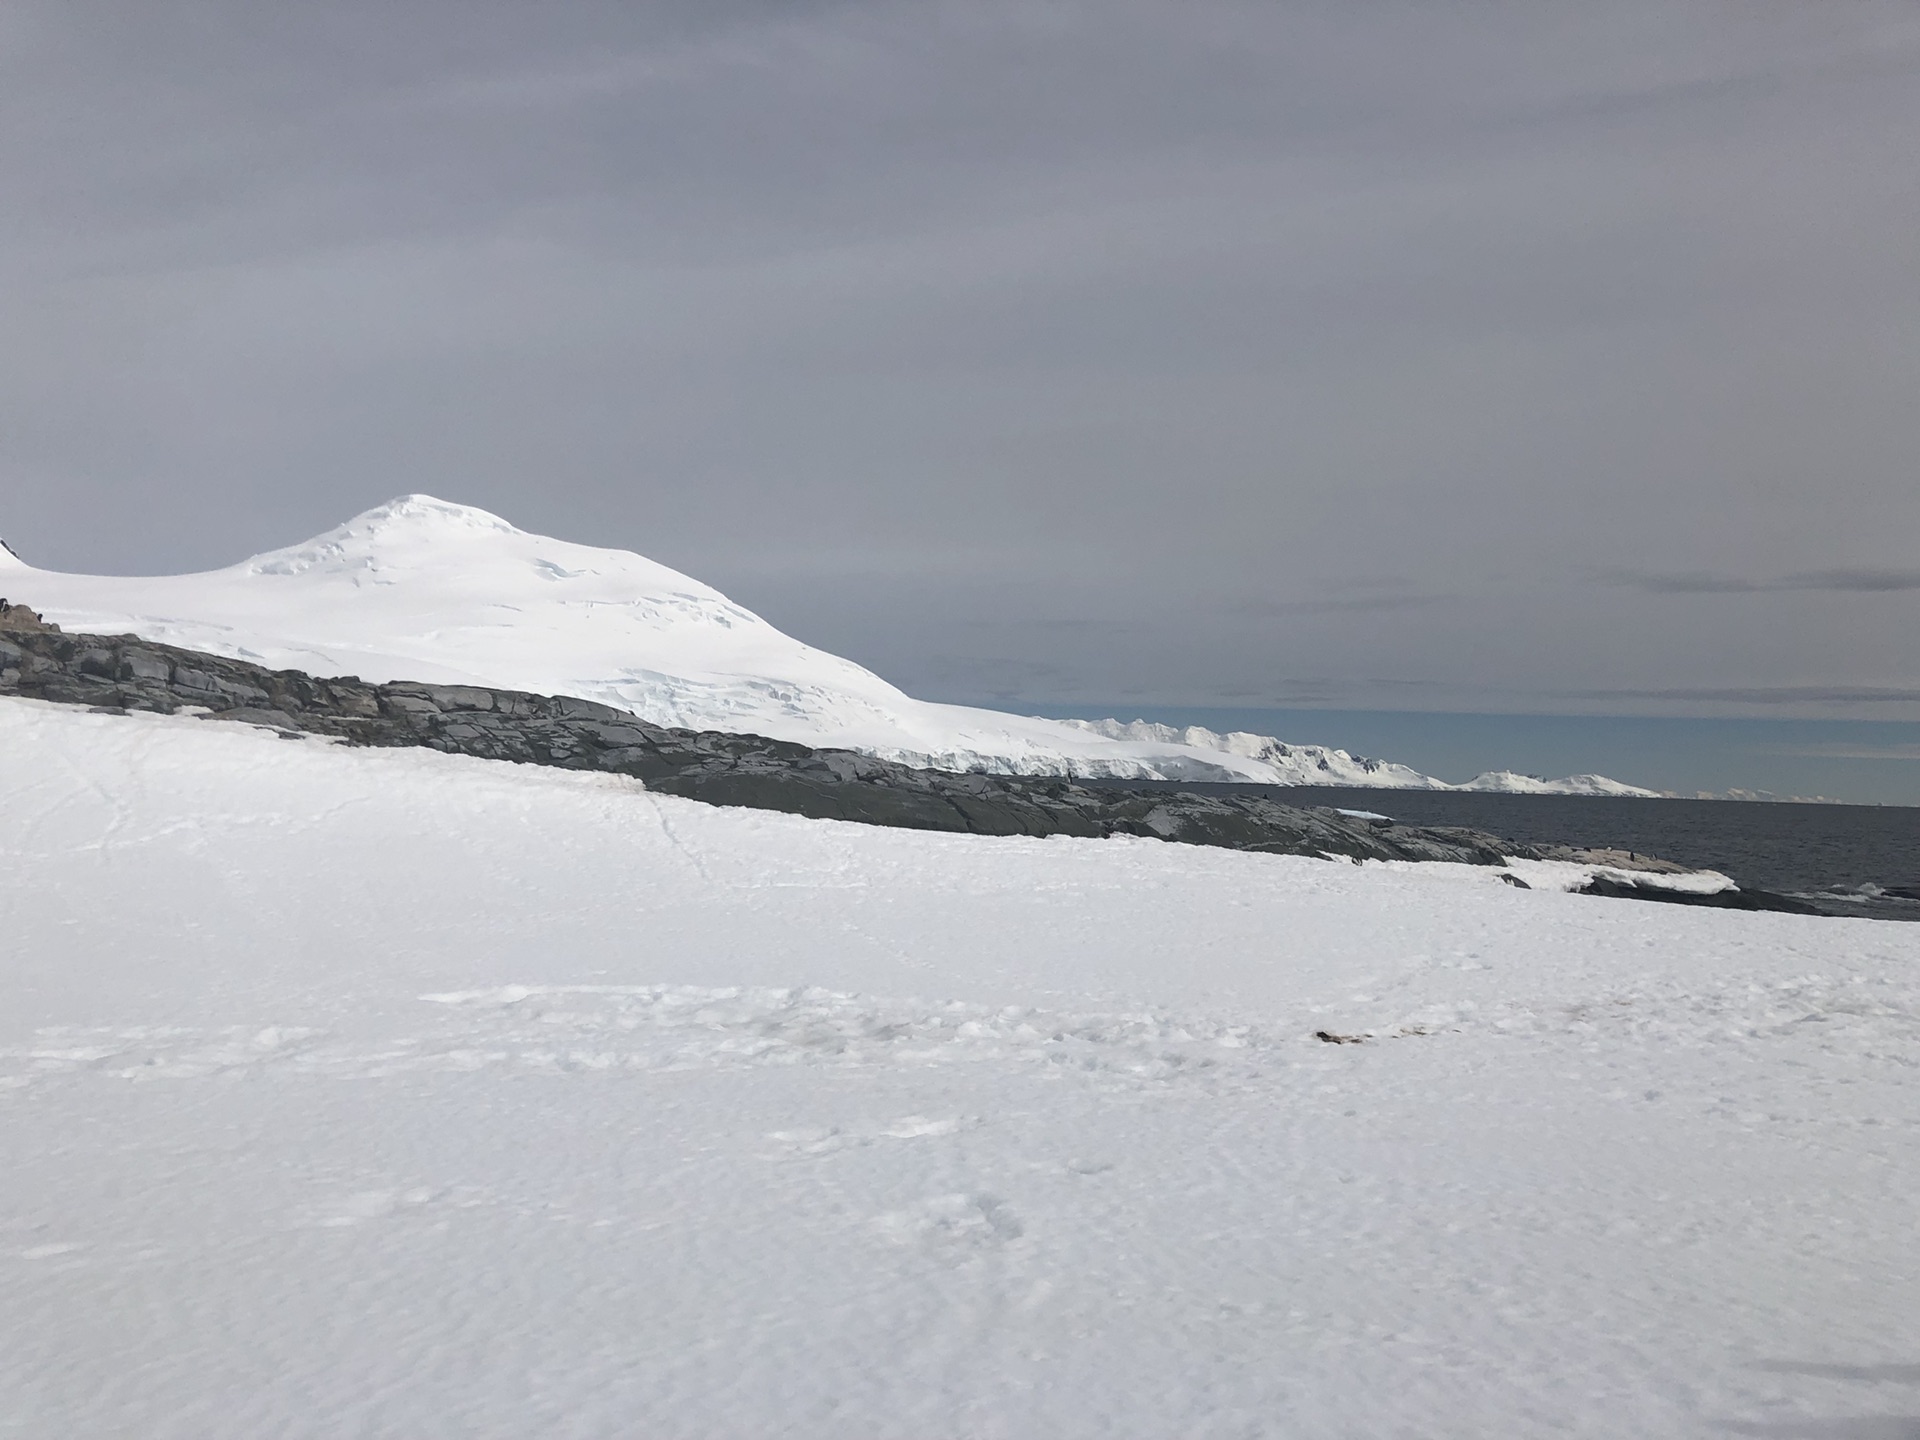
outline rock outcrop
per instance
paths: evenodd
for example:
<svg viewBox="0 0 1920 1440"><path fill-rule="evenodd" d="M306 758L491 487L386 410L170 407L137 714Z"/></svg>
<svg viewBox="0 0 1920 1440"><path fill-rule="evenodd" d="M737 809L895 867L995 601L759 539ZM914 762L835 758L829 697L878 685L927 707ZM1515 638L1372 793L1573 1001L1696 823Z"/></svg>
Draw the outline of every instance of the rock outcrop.
<svg viewBox="0 0 1920 1440"><path fill-rule="evenodd" d="M43 633L59 631L59 627L44 620L42 616L25 605L12 604L0 597L0 632Z"/></svg>
<svg viewBox="0 0 1920 1440"><path fill-rule="evenodd" d="M1602 876L1594 876L1573 893L1611 898L1633 899L1691 906L1815 916L1825 914L1818 907L1793 897L1760 890L1733 889L1706 893L1638 884Z"/></svg>
<svg viewBox="0 0 1920 1440"><path fill-rule="evenodd" d="M713 803L888 826L992 835L1136 836L1267 853L1499 865L1506 856L1537 853L1472 830L1413 826L1283 805L1265 797L1080 785L1067 780L921 770L848 751L821 750L752 736L655 728L622 711L588 701L477 687L370 682L271 669L137 639L61 633L19 605L1 613L0 652L0 693L114 711L184 712L267 727L289 737L321 736L360 746L415 746L476 757L636 776L651 790Z"/></svg>

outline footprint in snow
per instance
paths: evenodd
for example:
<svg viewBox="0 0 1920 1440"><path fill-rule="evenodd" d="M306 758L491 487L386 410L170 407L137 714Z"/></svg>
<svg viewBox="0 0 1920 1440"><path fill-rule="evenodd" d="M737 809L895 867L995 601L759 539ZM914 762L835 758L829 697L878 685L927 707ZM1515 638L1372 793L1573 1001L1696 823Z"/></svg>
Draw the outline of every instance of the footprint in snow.
<svg viewBox="0 0 1920 1440"><path fill-rule="evenodd" d="M971 1117L931 1117L911 1114L873 1131L850 1131L840 1127L804 1127L768 1132L766 1137L795 1153L814 1155L826 1154L850 1147L863 1147L881 1139L902 1140L949 1136L971 1128L981 1122Z"/></svg>
<svg viewBox="0 0 1920 1440"><path fill-rule="evenodd" d="M439 1197L439 1192L424 1186L404 1190L384 1189L359 1192L342 1201L332 1214L311 1222L321 1228L335 1228L348 1227L387 1217L430 1203Z"/></svg>
<svg viewBox="0 0 1920 1440"><path fill-rule="evenodd" d="M1024 1228L1004 1201L985 1193L959 1193L932 1197L912 1207L878 1217L874 1223L882 1235L898 1244L916 1244L936 1252L968 1251L996 1247L1021 1238Z"/></svg>
<svg viewBox="0 0 1920 1440"><path fill-rule="evenodd" d="M963 1117L932 1118L916 1115L900 1118L880 1133L888 1138L905 1139L952 1135L969 1126Z"/></svg>

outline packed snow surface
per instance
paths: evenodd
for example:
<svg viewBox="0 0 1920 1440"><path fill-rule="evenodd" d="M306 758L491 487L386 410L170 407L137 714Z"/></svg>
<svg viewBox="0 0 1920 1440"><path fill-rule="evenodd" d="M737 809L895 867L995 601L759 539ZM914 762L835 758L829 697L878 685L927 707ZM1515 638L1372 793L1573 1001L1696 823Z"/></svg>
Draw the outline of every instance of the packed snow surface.
<svg viewBox="0 0 1920 1440"><path fill-rule="evenodd" d="M1340 864L1134 841L1008 840L872 829L651 796L628 781L408 751L355 750L183 717L106 715L0 700L0 1127L0 1428L13 1435L195 1440L313 1437L1502 1437L1909 1436L1919 1421L1913 1298L1920 1293L1920 926L1690 909L1510 888L1490 868Z"/></svg>
<svg viewBox="0 0 1920 1440"><path fill-rule="evenodd" d="M478 685L592 698L665 726L753 733L820 747L848 748L937 769L1100 777L1446 787L1403 766L1386 766L1323 747L1289 747L1265 737L1121 726L1118 730L918 701L858 665L801 643L697 580L630 552L588 547L526 533L488 512L414 494L378 507L311 541L208 573L166 577L98 577L37 570L0 548L0 594L32 606L66 628L94 633L120 633L307 673Z"/></svg>

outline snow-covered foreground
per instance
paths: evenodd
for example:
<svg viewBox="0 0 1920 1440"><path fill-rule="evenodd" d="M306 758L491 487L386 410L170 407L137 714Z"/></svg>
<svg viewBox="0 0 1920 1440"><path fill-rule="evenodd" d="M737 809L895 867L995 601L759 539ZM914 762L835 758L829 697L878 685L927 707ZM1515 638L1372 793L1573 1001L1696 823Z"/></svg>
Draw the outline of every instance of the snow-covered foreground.
<svg viewBox="0 0 1920 1440"><path fill-rule="evenodd" d="M106 716L0 701L0 957L8 1003L0 1013L0 1433L39 1437L482 1436L1908 1436L1919 1423L1920 927L1685 909L1510 889L1489 869L1342 865L1140 842L994 840L869 829L651 797L628 782L406 751L353 751L183 718Z"/></svg>
<svg viewBox="0 0 1920 1440"><path fill-rule="evenodd" d="M861 666L801 643L699 581L631 552L585 546L528 533L483 510L413 494L398 498L312 540L204 574L150 577L91 577L35 569L0 545L0 596L29 604L69 630L121 634L319 675L469 684L588 698L665 726L758 734L809 745L861 750L915 766L1006 773L1455 789L1402 765L1371 761L1323 746L1288 746L1270 737L1109 721L1092 726L916 700ZM1546 782L1501 772L1457 788L1652 795L1598 776Z"/></svg>

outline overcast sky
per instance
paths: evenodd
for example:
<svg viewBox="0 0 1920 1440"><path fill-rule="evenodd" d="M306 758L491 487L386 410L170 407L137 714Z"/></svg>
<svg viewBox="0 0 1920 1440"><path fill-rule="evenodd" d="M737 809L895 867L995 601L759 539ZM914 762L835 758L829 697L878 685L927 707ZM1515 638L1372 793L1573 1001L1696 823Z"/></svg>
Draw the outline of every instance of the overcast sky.
<svg viewBox="0 0 1920 1440"><path fill-rule="evenodd" d="M123 573L207 568L307 536L402 491L491 508L527 529L645 552L932 699L1920 718L1920 10L1910 3L1624 0L1584 6L1342 0L850 3L600 0L10 0L0 19L0 534L35 565Z"/></svg>

